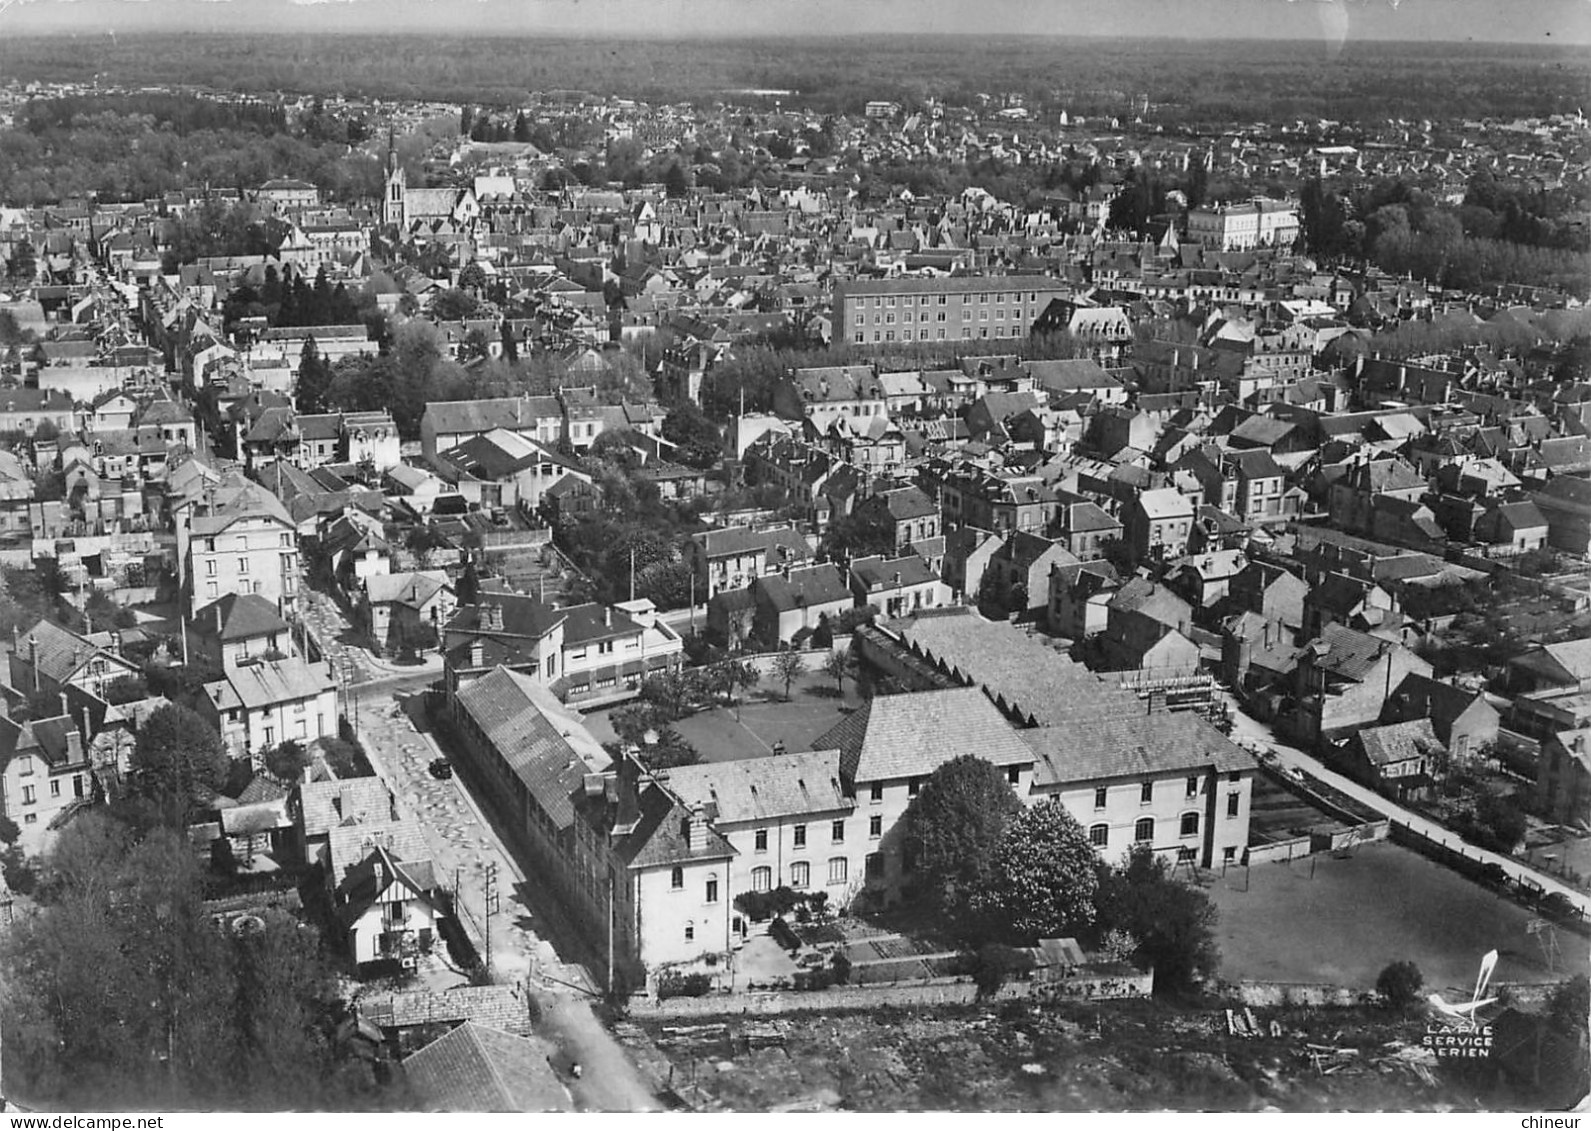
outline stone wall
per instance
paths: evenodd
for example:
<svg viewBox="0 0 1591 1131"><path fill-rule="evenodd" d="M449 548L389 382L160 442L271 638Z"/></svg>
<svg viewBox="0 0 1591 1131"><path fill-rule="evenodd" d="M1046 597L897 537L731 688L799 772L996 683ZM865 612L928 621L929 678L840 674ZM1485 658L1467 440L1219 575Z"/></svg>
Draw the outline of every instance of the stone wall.
<svg viewBox="0 0 1591 1131"><path fill-rule="evenodd" d="M682 997L659 1001L634 997L628 1005L630 1019L718 1016L753 1016L879 1008L892 1005L967 1005L978 999L978 988L967 978L938 978L909 983L865 987L837 986L815 991L787 991L708 995L700 998ZM1016 981L1005 984L994 996L994 1000L1099 1000L1146 997L1152 992L1153 974L1134 970L1104 972L1054 981Z"/></svg>

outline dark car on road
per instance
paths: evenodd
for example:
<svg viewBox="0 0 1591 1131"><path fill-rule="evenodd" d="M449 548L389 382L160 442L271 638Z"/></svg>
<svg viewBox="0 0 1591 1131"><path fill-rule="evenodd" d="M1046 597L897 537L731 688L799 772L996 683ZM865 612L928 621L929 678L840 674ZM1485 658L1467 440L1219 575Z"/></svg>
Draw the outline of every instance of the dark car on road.
<svg viewBox="0 0 1591 1131"><path fill-rule="evenodd" d="M440 780L452 779L454 772L452 764L444 757L435 759L429 763L428 770L433 777Z"/></svg>

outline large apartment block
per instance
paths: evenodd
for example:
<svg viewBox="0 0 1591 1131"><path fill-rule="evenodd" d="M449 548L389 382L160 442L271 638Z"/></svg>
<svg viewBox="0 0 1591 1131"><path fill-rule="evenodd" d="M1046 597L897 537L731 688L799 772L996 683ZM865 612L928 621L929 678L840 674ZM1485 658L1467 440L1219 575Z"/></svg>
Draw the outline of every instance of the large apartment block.
<svg viewBox="0 0 1591 1131"><path fill-rule="evenodd" d="M1052 299L1071 294L1072 286L1063 279L1039 276L979 276L847 281L836 285L834 299L836 339L867 345L895 342L957 341L996 338L1024 338Z"/></svg>

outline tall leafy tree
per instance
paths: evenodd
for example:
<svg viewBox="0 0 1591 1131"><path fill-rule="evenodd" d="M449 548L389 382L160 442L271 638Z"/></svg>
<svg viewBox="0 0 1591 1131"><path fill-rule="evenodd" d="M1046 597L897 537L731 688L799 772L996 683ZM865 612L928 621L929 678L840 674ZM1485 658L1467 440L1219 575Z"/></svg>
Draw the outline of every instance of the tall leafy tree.
<svg viewBox="0 0 1591 1131"><path fill-rule="evenodd" d="M1008 825L994 855L995 880L983 905L987 913L1016 941L1031 943L1039 939L1070 936L1094 921L1094 896L1098 885L1097 856L1084 829L1057 798L1050 798L1017 814Z"/></svg>
<svg viewBox="0 0 1591 1131"><path fill-rule="evenodd" d="M24 285L32 283L37 273L37 257L32 243L27 239L22 239L15 244L6 265L8 278L17 284Z"/></svg>
<svg viewBox="0 0 1591 1131"><path fill-rule="evenodd" d="M935 770L910 804L904 817L903 849L908 866L926 898L965 930L976 925L979 898L992 887L995 857L1007 825L1022 805L1001 771L988 761L967 753L945 763Z"/></svg>
<svg viewBox="0 0 1591 1131"><path fill-rule="evenodd" d="M1156 991L1177 993L1187 991L1218 968L1220 957L1215 938L1217 911L1203 891L1171 876L1168 860L1157 856L1145 845L1134 846L1125 866L1102 868L1096 902L1100 930L1121 930L1138 940L1137 962L1154 970Z"/></svg>
<svg viewBox="0 0 1591 1131"><path fill-rule="evenodd" d="M46 1103L74 1102L110 1106L263 1110L368 1104L325 1037L333 982L314 931L281 912L268 912L244 934L218 929L206 911L197 866L187 840L174 830L156 829L144 838L97 812L68 825L47 859L38 912L19 920L0 943L7 1025L7 1083L17 1092Z"/></svg>
<svg viewBox="0 0 1591 1131"><path fill-rule="evenodd" d="M218 789L225 779L229 765L220 736L208 722L192 710L176 703L155 710L139 729L131 758L133 791L157 805L165 822L183 829L197 799Z"/></svg>
<svg viewBox="0 0 1591 1131"><path fill-rule="evenodd" d="M790 689L793 681L806 671L805 659L798 651L781 651L774 657L771 666L773 676L783 684L785 701L790 700Z"/></svg>
<svg viewBox="0 0 1591 1131"><path fill-rule="evenodd" d="M295 389L297 408L300 413L314 414L326 411L331 377L330 368L320 354L314 336L309 336L302 347Z"/></svg>

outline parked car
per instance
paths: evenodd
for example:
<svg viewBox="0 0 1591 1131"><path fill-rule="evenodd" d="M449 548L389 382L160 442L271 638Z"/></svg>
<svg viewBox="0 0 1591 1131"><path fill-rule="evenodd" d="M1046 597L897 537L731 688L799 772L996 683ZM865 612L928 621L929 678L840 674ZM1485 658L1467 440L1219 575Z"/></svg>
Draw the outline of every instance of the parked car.
<svg viewBox="0 0 1591 1131"><path fill-rule="evenodd" d="M430 762L428 768L431 775L435 778L441 780L452 779L454 771L452 766L446 757L440 757Z"/></svg>

